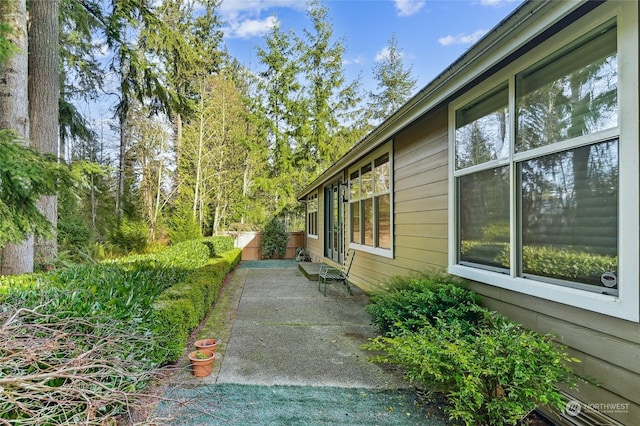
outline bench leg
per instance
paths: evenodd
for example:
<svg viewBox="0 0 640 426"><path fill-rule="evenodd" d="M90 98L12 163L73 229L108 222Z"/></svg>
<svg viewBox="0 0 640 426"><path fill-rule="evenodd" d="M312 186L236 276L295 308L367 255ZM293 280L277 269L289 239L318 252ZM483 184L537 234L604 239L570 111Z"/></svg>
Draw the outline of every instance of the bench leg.
<svg viewBox="0 0 640 426"><path fill-rule="evenodd" d="M348 291L349 295L353 296L353 295L350 285L347 280L343 280L345 281L343 282L346 287Z"/></svg>

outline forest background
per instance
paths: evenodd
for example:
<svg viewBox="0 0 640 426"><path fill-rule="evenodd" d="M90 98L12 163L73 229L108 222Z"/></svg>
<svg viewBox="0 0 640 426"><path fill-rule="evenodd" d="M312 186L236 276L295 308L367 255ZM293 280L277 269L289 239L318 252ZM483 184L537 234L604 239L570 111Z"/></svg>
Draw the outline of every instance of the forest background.
<svg viewBox="0 0 640 426"><path fill-rule="evenodd" d="M327 168L412 95L416 84L393 35L389 41L388 54L372 68L376 91L364 91L359 79L348 80L342 67L346 39L334 37L329 8L316 0L307 2L307 26L300 33L275 25L258 48L259 72L250 72L229 54L224 44L218 0L155 1L139 0L29 0L8 0L0 5L0 148L0 248L2 252L2 275L51 268L56 263L85 261L115 254L146 251L160 245L231 231L258 230L276 217L290 230L304 229L304 206L295 199L296 192ZM118 149L105 145L104 128L93 127L76 105L94 101L107 92L119 100L110 110L116 124L107 130L118 134Z"/></svg>

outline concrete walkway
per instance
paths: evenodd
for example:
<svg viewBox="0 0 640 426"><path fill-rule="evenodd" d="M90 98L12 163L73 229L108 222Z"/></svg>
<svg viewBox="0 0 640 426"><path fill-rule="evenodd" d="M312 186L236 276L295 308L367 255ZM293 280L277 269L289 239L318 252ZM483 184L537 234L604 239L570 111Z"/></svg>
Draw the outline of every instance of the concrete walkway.
<svg viewBox="0 0 640 426"><path fill-rule="evenodd" d="M196 378L191 375L187 359L180 372L172 377L161 403L156 407L153 424L192 425L198 424L271 425L418 425L444 425L440 415L424 408L408 385L397 372L366 360L372 354L360 349L360 345L377 334L370 316L364 309L369 298L356 288L352 297L341 283L328 286L326 298L318 289L318 282L308 280L294 263L248 263L235 270L199 334L199 338L221 338L212 374L205 378Z"/></svg>
<svg viewBox="0 0 640 426"><path fill-rule="evenodd" d="M294 261L289 268L271 268L268 261L263 261L264 267L254 261L251 268L239 267L224 290L228 298L224 303L231 316L213 327L205 326L201 337L222 337L212 375L203 379L192 378L188 380L209 384L218 383L235 383L239 384L360 387L375 389L401 388L408 386L401 378L366 360L370 354L359 347L376 334L370 315L364 311L369 297L354 288L354 296L350 296L342 284L329 284L326 298L318 289L318 282L308 280L298 269Z"/></svg>

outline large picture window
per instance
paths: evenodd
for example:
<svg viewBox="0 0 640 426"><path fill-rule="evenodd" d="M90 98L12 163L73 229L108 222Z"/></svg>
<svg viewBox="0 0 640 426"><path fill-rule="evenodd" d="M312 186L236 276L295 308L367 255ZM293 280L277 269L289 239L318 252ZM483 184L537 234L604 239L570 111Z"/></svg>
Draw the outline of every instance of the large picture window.
<svg viewBox="0 0 640 426"><path fill-rule="evenodd" d="M553 288L564 288L618 298L623 285L637 286L637 276L625 282L620 280L621 214L620 202L622 165L620 95L617 22L612 20L573 40L555 52L509 75L485 92L452 107L452 205L453 211L450 271L469 278L552 299L554 293L561 299L576 303L566 291L552 293ZM600 310L593 297L586 297L583 304L596 311ZM613 303L607 312L616 312Z"/></svg>
<svg viewBox="0 0 640 426"><path fill-rule="evenodd" d="M361 165L350 173L349 188L350 244L360 246L362 250L381 251L390 251L392 247L391 169L389 151L375 156Z"/></svg>

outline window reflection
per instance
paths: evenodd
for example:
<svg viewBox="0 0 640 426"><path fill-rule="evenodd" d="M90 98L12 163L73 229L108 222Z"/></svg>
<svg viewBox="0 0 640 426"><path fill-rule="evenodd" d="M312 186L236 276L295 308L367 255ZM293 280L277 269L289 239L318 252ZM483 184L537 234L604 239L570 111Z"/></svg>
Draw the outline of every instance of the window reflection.
<svg viewBox="0 0 640 426"><path fill-rule="evenodd" d="M535 67L516 76L517 128L515 150L520 152L610 128L616 127L618 106L617 87L618 82L616 45L617 39L615 24L598 32L596 37L591 36L577 42Z"/></svg>
<svg viewBox="0 0 640 426"><path fill-rule="evenodd" d="M376 215L378 218L378 225L376 238L378 247L389 249L391 248L391 226L390 219L391 215L390 206L390 198L389 193L376 198Z"/></svg>
<svg viewBox="0 0 640 426"><path fill-rule="evenodd" d="M522 271L524 275L533 275L576 282L603 287L600 276L607 271L617 274L618 254L618 141L609 141L593 145L581 147L523 162L520 166L522 217Z"/></svg>
<svg viewBox="0 0 640 426"><path fill-rule="evenodd" d="M467 175L458 178L459 190L459 226L460 244L459 251L460 261L483 265L494 268L509 269L509 167L501 167Z"/></svg>
<svg viewBox="0 0 640 426"><path fill-rule="evenodd" d="M360 202L354 202L350 204L350 215L351 215L350 219L351 227L350 226L351 232L351 241L360 245L361 241L361 235L360 212Z"/></svg>
<svg viewBox="0 0 640 426"><path fill-rule="evenodd" d="M508 112L508 91L507 86L461 109L456 112L456 169L461 169L493 160L507 157L509 153Z"/></svg>

